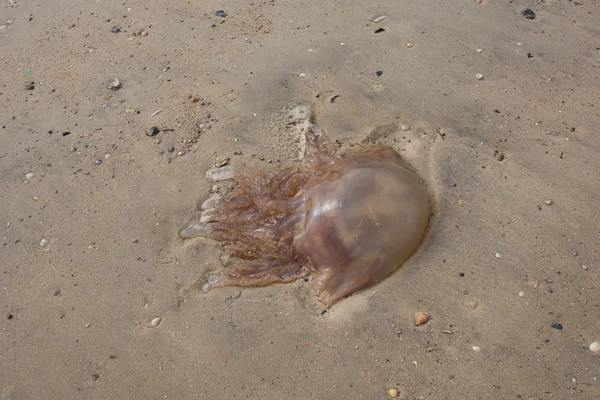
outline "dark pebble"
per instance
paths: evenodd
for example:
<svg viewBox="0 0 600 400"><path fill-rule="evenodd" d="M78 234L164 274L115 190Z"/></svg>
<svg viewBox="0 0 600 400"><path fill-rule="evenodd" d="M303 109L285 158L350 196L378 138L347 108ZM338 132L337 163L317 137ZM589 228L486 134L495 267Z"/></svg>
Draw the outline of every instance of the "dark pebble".
<svg viewBox="0 0 600 400"><path fill-rule="evenodd" d="M529 8L525 8L521 13L525 18L533 20L536 16L535 12L531 9Z"/></svg>
<svg viewBox="0 0 600 400"><path fill-rule="evenodd" d="M555 322L552 322L551 327L555 329L562 330L563 328L563 324Z"/></svg>
<svg viewBox="0 0 600 400"><path fill-rule="evenodd" d="M378 34L386 31L385 30L384 28L380 28L375 31L373 32L376 34Z"/></svg>
<svg viewBox="0 0 600 400"><path fill-rule="evenodd" d="M71 134L71 132L67 131L66 131L62 133L63 138L65 136L67 136Z"/></svg>
<svg viewBox="0 0 600 400"><path fill-rule="evenodd" d="M223 10L219 10L215 12L215 15L219 17L225 18L227 15Z"/></svg>
<svg viewBox="0 0 600 400"><path fill-rule="evenodd" d="M116 26L114 26L111 30L112 33L120 33L121 31L120 27Z"/></svg>
<svg viewBox="0 0 600 400"><path fill-rule="evenodd" d="M377 70L376 75L380 77L381 75L382 77L383 72L382 71L378 71Z"/></svg>
<svg viewBox="0 0 600 400"><path fill-rule="evenodd" d="M169 152L171 153L175 151L175 148L172 146L168 148L168 152Z"/></svg>
<svg viewBox="0 0 600 400"><path fill-rule="evenodd" d="M153 136L157 135L160 131L156 126L152 126L154 127L151 127L147 134L149 136Z"/></svg>
<svg viewBox="0 0 600 400"><path fill-rule="evenodd" d="M26 90L34 90L35 88L35 82L29 82L26 86Z"/></svg>
<svg viewBox="0 0 600 400"><path fill-rule="evenodd" d="M461 277L464 277L465 275L465 274L461 272L460 274L459 272L459 276Z"/></svg>

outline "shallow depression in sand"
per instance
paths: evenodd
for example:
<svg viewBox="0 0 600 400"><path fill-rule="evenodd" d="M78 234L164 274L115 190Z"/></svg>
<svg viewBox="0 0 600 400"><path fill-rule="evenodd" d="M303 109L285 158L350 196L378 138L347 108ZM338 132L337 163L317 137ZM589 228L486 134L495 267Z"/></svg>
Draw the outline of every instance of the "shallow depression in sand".
<svg viewBox="0 0 600 400"><path fill-rule="evenodd" d="M340 299L384 279L415 251L424 236L430 215L430 207L428 193L411 167L392 147L380 144L357 145L341 153L314 123L308 122L303 132L304 159L300 165L281 168L271 172L247 171L234 174L237 187L223 199L220 194L204 202L202 216L179 233L182 239L203 236L222 242L225 252L222 258L226 267L219 273L210 277L202 290L226 286L261 286L276 282L289 282L308 275L314 275L318 297L327 307ZM238 260L227 266L231 259Z"/></svg>

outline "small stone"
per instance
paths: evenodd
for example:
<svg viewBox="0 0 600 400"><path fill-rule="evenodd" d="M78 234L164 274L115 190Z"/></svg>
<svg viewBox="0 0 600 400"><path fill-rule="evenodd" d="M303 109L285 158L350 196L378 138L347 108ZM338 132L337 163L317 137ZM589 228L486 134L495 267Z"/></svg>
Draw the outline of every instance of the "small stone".
<svg viewBox="0 0 600 400"><path fill-rule="evenodd" d="M519 291L519 296L522 297L526 296L525 295L525 293L521 291L520 293Z"/></svg>
<svg viewBox="0 0 600 400"><path fill-rule="evenodd" d="M426 324L429 320L430 319L430 315L428 313L424 312L417 312L415 315L415 321L417 325L422 325Z"/></svg>
<svg viewBox="0 0 600 400"><path fill-rule="evenodd" d="M14 22L15 21L10 19L8 20L7 21L7 25L12 25Z"/></svg>
<svg viewBox="0 0 600 400"><path fill-rule="evenodd" d="M99 165L103 162L100 160L95 160L95 164L98 165Z"/></svg>
<svg viewBox="0 0 600 400"><path fill-rule="evenodd" d="M482 53L483 51L483 49L477 49L478 54L479 53Z"/></svg>
<svg viewBox="0 0 600 400"><path fill-rule="evenodd" d="M219 10L215 12L215 15L222 18L225 18L227 15L223 10Z"/></svg>
<svg viewBox="0 0 600 400"><path fill-rule="evenodd" d="M376 71L376 74L379 78L381 75L382 77L383 71Z"/></svg>
<svg viewBox="0 0 600 400"><path fill-rule="evenodd" d="M496 254L495 252L495 256L497 259L501 259L502 257L501 253L497 252Z"/></svg>
<svg viewBox="0 0 600 400"><path fill-rule="evenodd" d="M61 294L61 290L57 288L58 289L54 289L52 295L55 296L59 296Z"/></svg>
<svg viewBox="0 0 600 400"><path fill-rule="evenodd" d="M411 127L407 124L403 124L401 127L401 130L404 131L408 131L410 128Z"/></svg>
<svg viewBox="0 0 600 400"><path fill-rule="evenodd" d="M585 265L582 265L582 268L587 271L588 269L589 268Z"/></svg>
<svg viewBox="0 0 600 400"><path fill-rule="evenodd" d="M529 8L525 8L521 13L525 18L533 20L536 16L535 12L531 9Z"/></svg>
<svg viewBox="0 0 600 400"><path fill-rule="evenodd" d="M29 82L26 86L26 90L34 90L35 88L35 82Z"/></svg>
<svg viewBox="0 0 600 400"><path fill-rule="evenodd" d="M85 327L86 329L90 327L91 325L88 323L84 325L84 329Z"/></svg>
<svg viewBox="0 0 600 400"><path fill-rule="evenodd" d="M552 322L551 325L551 327L558 330L562 330L563 328L563 324L556 322Z"/></svg>
<svg viewBox="0 0 600 400"><path fill-rule="evenodd" d="M35 174L33 173L27 173L25 176L26 180L30 181L31 180L35 177Z"/></svg>
<svg viewBox="0 0 600 400"><path fill-rule="evenodd" d="M299 74L299 77L302 78L306 78L307 76L307 74L303 72Z"/></svg>
<svg viewBox="0 0 600 400"><path fill-rule="evenodd" d="M150 34L146 31L143 31L141 34L142 37L146 37Z"/></svg>
<svg viewBox="0 0 600 400"><path fill-rule="evenodd" d="M537 289L540 285L540 281L538 280L536 280L532 282L532 285L534 289Z"/></svg>
<svg viewBox="0 0 600 400"><path fill-rule="evenodd" d="M590 344L589 349L593 352L597 354L600 353L600 343L598 342L594 342Z"/></svg>
<svg viewBox="0 0 600 400"><path fill-rule="evenodd" d="M112 33L120 33L121 31L120 27L116 26L114 26L111 30Z"/></svg>
<svg viewBox="0 0 600 400"><path fill-rule="evenodd" d="M153 127L152 126L148 132L147 131L147 136L153 136L157 135L160 131L158 127L154 126Z"/></svg>
<svg viewBox="0 0 600 400"><path fill-rule="evenodd" d="M162 320L160 317L155 317L157 318L152 319L150 324L151 324L152 327L158 327Z"/></svg>
<svg viewBox="0 0 600 400"><path fill-rule="evenodd" d="M475 0L475 3L478 4L482 4L482 0Z"/></svg>
<svg viewBox="0 0 600 400"><path fill-rule="evenodd" d="M475 77L477 77L475 78L479 80L483 79L483 75L480 73L476 73Z"/></svg>
<svg viewBox="0 0 600 400"><path fill-rule="evenodd" d="M410 42L408 42L407 44L406 42L406 47L409 48L415 47L414 46L414 44Z"/></svg>
<svg viewBox="0 0 600 400"><path fill-rule="evenodd" d="M478 346L473 346L472 349L476 352L478 352L482 349Z"/></svg>
<svg viewBox="0 0 600 400"><path fill-rule="evenodd" d="M106 159L104 160L107 160L111 158L111 154L105 154L104 158Z"/></svg>
<svg viewBox="0 0 600 400"><path fill-rule="evenodd" d="M40 245L41 247L45 247L47 246L49 242L48 240L44 238L44 239L41 240Z"/></svg>
<svg viewBox="0 0 600 400"><path fill-rule="evenodd" d="M390 388L388 391L388 395L392 398L397 398L399 394L397 389L393 388Z"/></svg>
<svg viewBox="0 0 600 400"><path fill-rule="evenodd" d="M122 84L121 86L120 80L116 78L109 82L108 88L115 91L121 88Z"/></svg>
<svg viewBox="0 0 600 400"><path fill-rule="evenodd" d="M546 200L544 203L547 205L552 205L553 203L553 201L551 200Z"/></svg>
<svg viewBox="0 0 600 400"><path fill-rule="evenodd" d="M386 16L379 16L373 19L374 24L375 23L378 23L384 20L385 18L386 20Z"/></svg>
<svg viewBox="0 0 600 400"><path fill-rule="evenodd" d="M171 145L168 149L169 154L170 153L173 153L175 150L176 149L172 146Z"/></svg>
<svg viewBox="0 0 600 400"><path fill-rule="evenodd" d="M478 302L474 301L471 301L469 304L469 305L472 309L476 309L478 306Z"/></svg>

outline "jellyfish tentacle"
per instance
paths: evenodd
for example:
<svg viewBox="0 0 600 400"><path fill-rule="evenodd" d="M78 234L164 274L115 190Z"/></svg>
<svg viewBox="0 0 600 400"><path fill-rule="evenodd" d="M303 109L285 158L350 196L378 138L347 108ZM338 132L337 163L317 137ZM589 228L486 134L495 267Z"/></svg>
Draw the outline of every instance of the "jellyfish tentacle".
<svg viewBox="0 0 600 400"><path fill-rule="evenodd" d="M207 292L212 289L227 286L265 286L274 283L287 283L307 276L310 272L308 267L297 262L293 262L283 265L279 265L278 260L262 260L234 266L230 266L224 269L217 274L209 276L207 283L202 288L202 292Z"/></svg>

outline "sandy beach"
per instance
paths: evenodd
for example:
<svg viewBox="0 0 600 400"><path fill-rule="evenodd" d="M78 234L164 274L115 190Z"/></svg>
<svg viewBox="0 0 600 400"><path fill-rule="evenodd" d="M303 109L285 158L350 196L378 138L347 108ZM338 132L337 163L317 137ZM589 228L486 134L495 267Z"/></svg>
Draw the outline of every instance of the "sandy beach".
<svg viewBox="0 0 600 400"><path fill-rule="evenodd" d="M600 7L595 1L546 0L350 1L142 1L4 0L0 5L0 238L0 399L389 399L600 399L600 351L591 351L600 334ZM326 308L317 300L312 279L255 288L227 287L204 293L200 290L208 275L221 268L219 243L206 239L181 240L178 235L209 196L212 185L205 172L225 157L234 169L273 170L298 161L299 144L289 121L296 106L314 106L320 128L342 147L367 139L392 145L422 176L432 200L433 215L428 232L418 251L384 281ZM425 325L415 325L416 312L426 312L432 317Z"/></svg>

